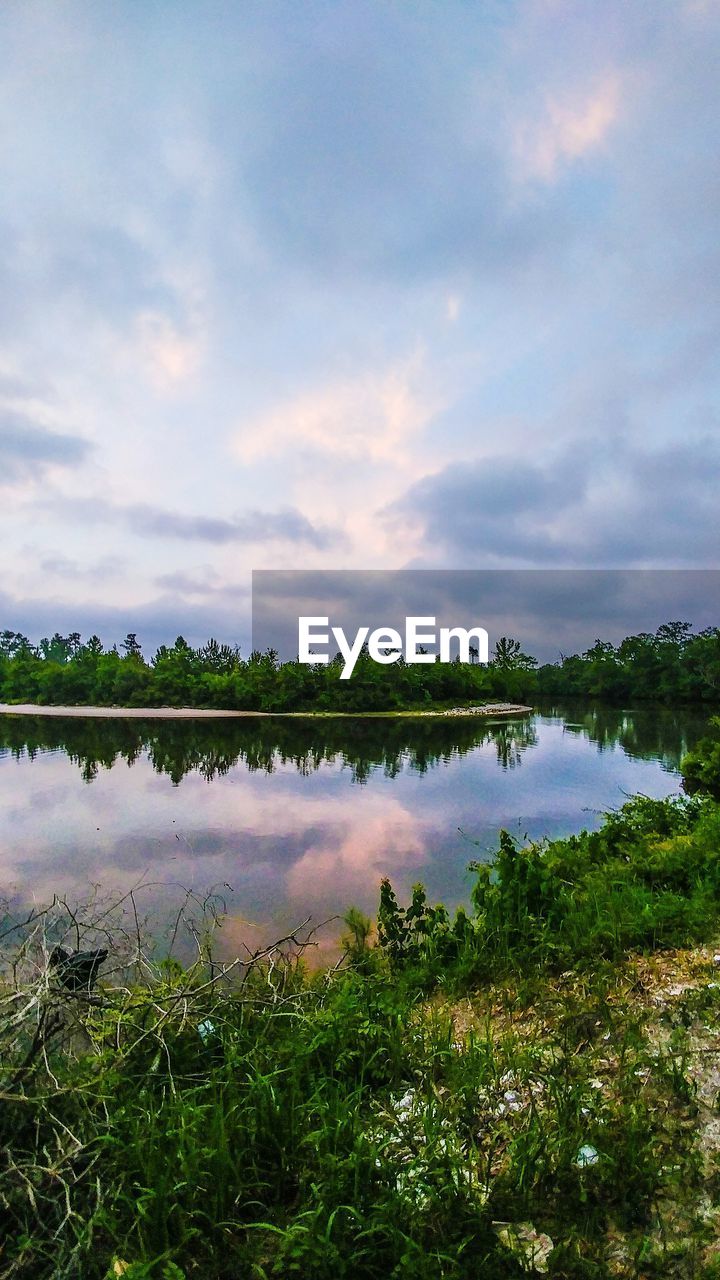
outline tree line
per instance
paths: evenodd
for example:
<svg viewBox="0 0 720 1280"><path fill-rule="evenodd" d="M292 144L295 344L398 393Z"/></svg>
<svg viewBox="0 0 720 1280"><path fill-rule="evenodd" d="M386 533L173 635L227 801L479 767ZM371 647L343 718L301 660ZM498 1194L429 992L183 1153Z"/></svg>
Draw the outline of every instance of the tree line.
<svg viewBox="0 0 720 1280"><path fill-rule="evenodd" d="M273 649L243 657L238 647L212 640L195 649L180 635L172 646L162 645L147 659L135 632L108 650L96 634L84 641L79 633L55 634L34 645L25 635L11 630L0 631L0 700L11 703L145 707L174 706L271 712L298 711L373 711L446 707L492 700L526 701L559 697L622 702L628 698L710 704L720 702L720 628L713 627L694 633L689 622L670 622L654 632L629 636L618 645L599 640L582 654L561 655L556 663L540 665L510 636L498 639L489 665L459 662L410 665L401 660L391 666L380 665L362 652L351 680L340 681L341 656L323 666L280 661Z"/></svg>

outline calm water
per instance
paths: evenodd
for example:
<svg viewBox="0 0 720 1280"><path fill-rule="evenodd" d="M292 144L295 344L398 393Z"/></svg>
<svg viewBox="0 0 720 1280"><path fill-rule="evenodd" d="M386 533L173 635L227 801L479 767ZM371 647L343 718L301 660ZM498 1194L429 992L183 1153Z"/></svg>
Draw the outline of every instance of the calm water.
<svg viewBox="0 0 720 1280"><path fill-rule="evenodd" d="M679 790L678 760L704 729L703 714L653 709L557 708L513 721L336 719L332 720L126 721L0 716L0 860L4 895L16 903L46 899L56 892L83 898L91 884L122 891L141 881L154 883L142 892L155 902L175 902L181 885L203 892L219 885L240 932L252 921L264 935L312 914L317 920L355 904L374 914L380 877L389 875L400 896L422 879L431 897L453 905L466 898L472 878L466 867L471 858L491 858L501 826L520 836L551 837L598 825L603 811L621 804L626 794L638 792L657 797Z"/></svg>

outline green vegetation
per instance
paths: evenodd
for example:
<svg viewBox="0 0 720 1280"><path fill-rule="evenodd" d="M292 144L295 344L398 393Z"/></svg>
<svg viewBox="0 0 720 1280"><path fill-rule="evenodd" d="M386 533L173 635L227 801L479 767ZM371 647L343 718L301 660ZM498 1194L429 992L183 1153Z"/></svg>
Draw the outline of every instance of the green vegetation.
<svg viewBox="0 0 720 1280"><path fill-rule="evenodd" d="M467 663L408 665L402 660L391 666L381 666L362 653L351 680L340 681L341 662L310 666L294 662L279 663L275 652L253 653L245 661L237 649L213 640L195 650L180 636L172 647L164 646L147 662L135 635L130 633L121 646L105 651L97 635L84 642L76 632L66 637L57 634L33 646L26 637L11 631L0 632L0 700L11 703L147 707L174 706L274 712L321 711L365 712L386 710L439 708L501 699L525 702L543 697L594 698L623 703L631 698L683 702L717 702L720 697L720 628L709 628L695 635L688 623L676 622L661 626L656 633L629 637L617 647L598 640L590 650L538 668L536 660L523 653L517 641L501 636L489 666Z"/></svg>
<svg viewBox="0 0 720 1280"><path fill-rule="evenodd" d="M700 790L705 791L720 799L720 717L712 717L710 721L710 733L699 741L694 749L684 756L681 765L686 789L691 792Z"/></svg>
<svg viewBox="0 0 720 1280"><path fill-rule="evenodd" d="M608 817L599 831L519 848L507 832L501 832L500 846L492 865L473 864L478 877L472 892L473 917L460 908L453 922L443 907L429 907L419 886L407 911L400 910L388 883L383 884L378 921L379 939L394 967L411 968L420 983L442 979L449 971L469 986L519 973L527 974L595 964L598 959L614 960L631 948L681 945L704 936L709 918L714 918L720 894L720 809L704 799L674 798L659 801L637 797Z"/></svg>
<svg viewBox="0 0 720 1280"><path fill-rule="evenodd" d="M84 914L63 904L0 925L6 951L0 1005L1 1082L0 1276L85 1280L202 1277L408 1278L549 1276L586 1280L612 1276L717 1280L720 1153L716 1115L720 989L711 955L697 947L717 931L720 905L720 804L701 794L661 801L635 797L595 832L521 849L503 832L494 867L478 865L471 909L450 916L417 888L407 908L383 885L375 940L361 912L347 913L344 960L327 972L313 974L305 963L308 939L299 933L223 971L212 954L214 936L193 924L200 957L190 968L144 956L140 930L125 938L107 908ZM118 969L85 998L58 989L45 960L52 944L106 945L109 930Z"/></svg>
<svg viewBox="0 0 720 1280"><path fill-rule="evenodd" d="M599 640L585 653L564 658L557 665L544 667L539 674L540 686L545 694L569 697L588 697L615 702L630 698L685 702L720 701L720 628L709 627L694 635L690 623L672 622L660 627L654 634L644 633L628 637L617 646Z"/></svg>
<svg viewBox="0 0 720 1280"><path fill-rule="evenodd" d="M467 663L381 666L364 653L360 657L351 680L341 681L342 660L310 666L296 662L279 663L276 652L254 653L245 661L237 649L211 640L202 649L194 649L180 636L171 649L163 645L147 663L133 634L119 647L106 652L97 636L82 644L79 634L64 638L58 635L36 647L14 632L0 633L0 699L8 702L65 705L184 706L276 712L301 711L375 711L462 703L501 698L520 699L533 685L532 661L515 655L513 665L495 664L489 668Z"/></svg>

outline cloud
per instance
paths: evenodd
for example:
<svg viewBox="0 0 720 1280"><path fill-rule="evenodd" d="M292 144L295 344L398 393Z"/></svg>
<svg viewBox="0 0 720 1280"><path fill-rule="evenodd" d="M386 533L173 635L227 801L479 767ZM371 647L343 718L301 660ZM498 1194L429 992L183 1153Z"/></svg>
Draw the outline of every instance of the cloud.
<svg viewBox="0 0 720 1280"><path fill-rule="evenodd" d="M710 489L717 473L714 447L692 443L713 432L718 393L718 193L715 175L719 10L703 0L653 8L610 0L469 6L460 0L423 8L341 0L330 6L222 6L211 24L188 5L120 7L106 19L74 0L59 8L33 1L0 9L0 69L6 111L23 126L9 133L0 158L0 331L0 403L19 415L0 443L5 590L151 602L181 627L182 601L221 605L195 561L211 560L217 586L261 566L346 564L528 563L715 562ZM91 567L108 554L125 562L92 592L77 573L77 589L56 559ZM27 556L28 523L37 520L50 557Z"/></svg>
<svg viewBox="0 0 720 1280"><path fill-rule="evenodd" d="M261 543L271 541L299 542L321 549L326 549L338 541L338 531L317 527L299 511L289 508L274 512L250 511L244 515L230 519L177 513L147 504L133 504L119 511L120 516L133 532L139 535L204 542L220 545L231 543Z"/></svg>
<svg viewBox="0 0 720 1280"><path fill-rule="evenodd" d="M161 390L176 388L197 373L203 353L202 343L196 337L185 335L161 312L141 312L136 322L141 358L154 385Z"/></svg>
<svg viewBox="0 0 720 1280"><path fill-rule="evenodd" d="M267 413L243 425L235 438L234 449L244 462L297 450L345 459L398 464L406 459L413 440L425 427L441 404L439 397L419 387L422 371L422 359L414 357L387 370L334 382L300 394Z"/></svg>
<svg viewBox="0 0 720 1280"><path fill-rule="evenodd" d="M51 579L57 577L71 580L75 583L79 580L101 583L110 577L123 578L126 568L125 561L121 556L113 555L104 556L96 562L89 564L59 553L41 557L38 568Z"/></svg>
<svg viewBox="0 0 720 1280"><path fill-rule="evenodd" d="M417 529L418 553L422 557L422 547L442 548L461 557L461 563L474 563L488 555L504 558L523 557L535 562L554 557L555 548L548 524L560 511L582 500L584 479L574 457L567 457L552 465L525 462L514 456L499 456L486 459L453 464L415 484L402 498L389 505L383 513L391 530L408 521Z"/></svg>
<svg viewBox="0 0 720 1280"><path fill-rule="evenodd" d="M574 93L548 94L542 111L518 122L514 127L513 149L518 179L523 180L539 180L548 184L556 181L565 166L582 159L599 150L605 142L612 126L617 122L620 108L620 78L613 70L589 90L584 86Z"/></svg>
<svg viewBox="0 0 720 1280"><path fill-rule="evenodd" d="M92 447L90 442L77 435L52 431L19 414L0 411L0 484L35 478L49 466L76 467L82 464L90 454Z"/></svg>
<svg viewBox="0 0 720 1280"><path fill-rule="evenodd" d="M720 545L717 524L717 494L720 483L720 448L712 437L650 450L616 437L572 443L531 463L506 454L447 467L417 483L383 512L390 528L406 520L416 528L417 564L455 556L459 567L472 564L498 564L617 566L719 565Z"/></svg>
<svg viewBox="0 0 720 1280"><path fill-rule="evenodd" d="M54 496L39 504L46 512L59 516L66 514L77 524L121 525L134 535L147 539L164 539L204 543L218 546L234 544L261 544L271 542L287 542L304 544L319 549L342 545L343 535L341 530L316 525L297 509L288 507L275 511L250 510L242 515L231 517L220 517L178 512L150 503L118 503L95 497L69 498Z"/></svg>
<svg viewBox="0 0 720 1280"><path fill-rule="evenodd" d="M234 586L230 588L219 577L209 565L192 573L178 571L159 575L155 580L155 585L164 591L183 596L203 597L224 596L231 590L234 598L247 598L251 592L249 586Z"/></svg>
<svg viewBox="0 0 720 1280"><path fill-rule="evenodd" d="M341 883L347 895L367 894L369 885L374 891L384 875L393 875L422 864L427 859L427 836L422 820L399 804L382 797L382 812L372 812L368 803L363 806L361 821L357 823L346 817L343 829L333 828L315 843L306 848L290 869L286 879L288 894L293 899L303 899L309 884L323 886L329 898L333 897L334 887ZM372 807L377 809L377 802L373 796ZM322 898L322 889L317 896Z"/></svg>

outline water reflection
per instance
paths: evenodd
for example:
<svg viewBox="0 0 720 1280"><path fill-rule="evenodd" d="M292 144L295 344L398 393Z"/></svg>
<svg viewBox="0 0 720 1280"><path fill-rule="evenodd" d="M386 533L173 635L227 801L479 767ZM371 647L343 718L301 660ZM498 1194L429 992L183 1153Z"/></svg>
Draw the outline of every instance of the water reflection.
<svg viewBox="0 0 720 1280"><path fill-rule="evenodd" d="M594 742L601 751L620 746L625 753L634 758L660 760L669 768L678 769L681 758L702 733L707 720L707 711L688 708L646 707L627 709L597 705L588 708L587 704L548 704L544 709L549 716L560 716L564 719L566 732L579 734Z"/></svg>
<svg viewBox="0 0 720 1280"><path fill-rule="evenodd" d="M532 717L499 723L473 718L263 718L217 720L122 720L11 716L0 716L0 751L34 759L39 752L61 750L78 766L85 782L93 782L101 769L110 769L121 759L131 766L145 753L157 773L167 775L177 785L189 772L196 772L208 781L225 776L239 764L251 772L273 773L279 766L292 765L305 777L340 757L351 769L353 781L362 784L374 770L382 769L386 777L393 778L407 764L418 774L491 741L496 744L499 763L508 768L518 763L522 752L537 741Z"/></svg>
<svg viewBox="0 0 720 1280"><path fill-rule="evenodd" d="M500 826L521 837L550 838L598 824L602 812L621 804L629 792L661 796L679 788L679 758L703 731L703 716L663 709L621 709L548 706L537 714L515 720L354 718L155 721L0 716L0 883L20 902L49 899L55 891L83 897L91 885L122 891L144 878L152 881L156 898L170 901L179 883L202 893L212 885L233 886L223 892L235 917L272 930L291 926L311 912L316 920L354 904L374 914L380 877L389 874L402 896L423 879L432 898L452 905L468 897L470 859L492 856ZM224 933L233 940L242 926L230 923Z"/></svg>
<svg viewBox="0 0 720 1280"><path fill-rule="evenodd" d="M290 763L304 777L339 759L351 769L353 782L364 783L373 771L381 769L387 778L395 778L404 766L420 774L492 742L502 769L518 768L526 751L537 744L537 717L490 721L476 718L264 718L241 720L137 720L17 716L0 716L0 753L33 759L41 752L61 751L78 766L84 782L94 782L101 769L110 769L120 760L131 766L145 753L154 770L178 784L193 771L209 782L227 775L240 764L249 771L270 773ZM566 732L587 738L602 750L619 745L630 757L660 760L668 768L677 769L681 757L703 726L702 716L661 707L629 711L601 706L576 708L563 703L542 709L548 718L562 718Z"/></svg>

